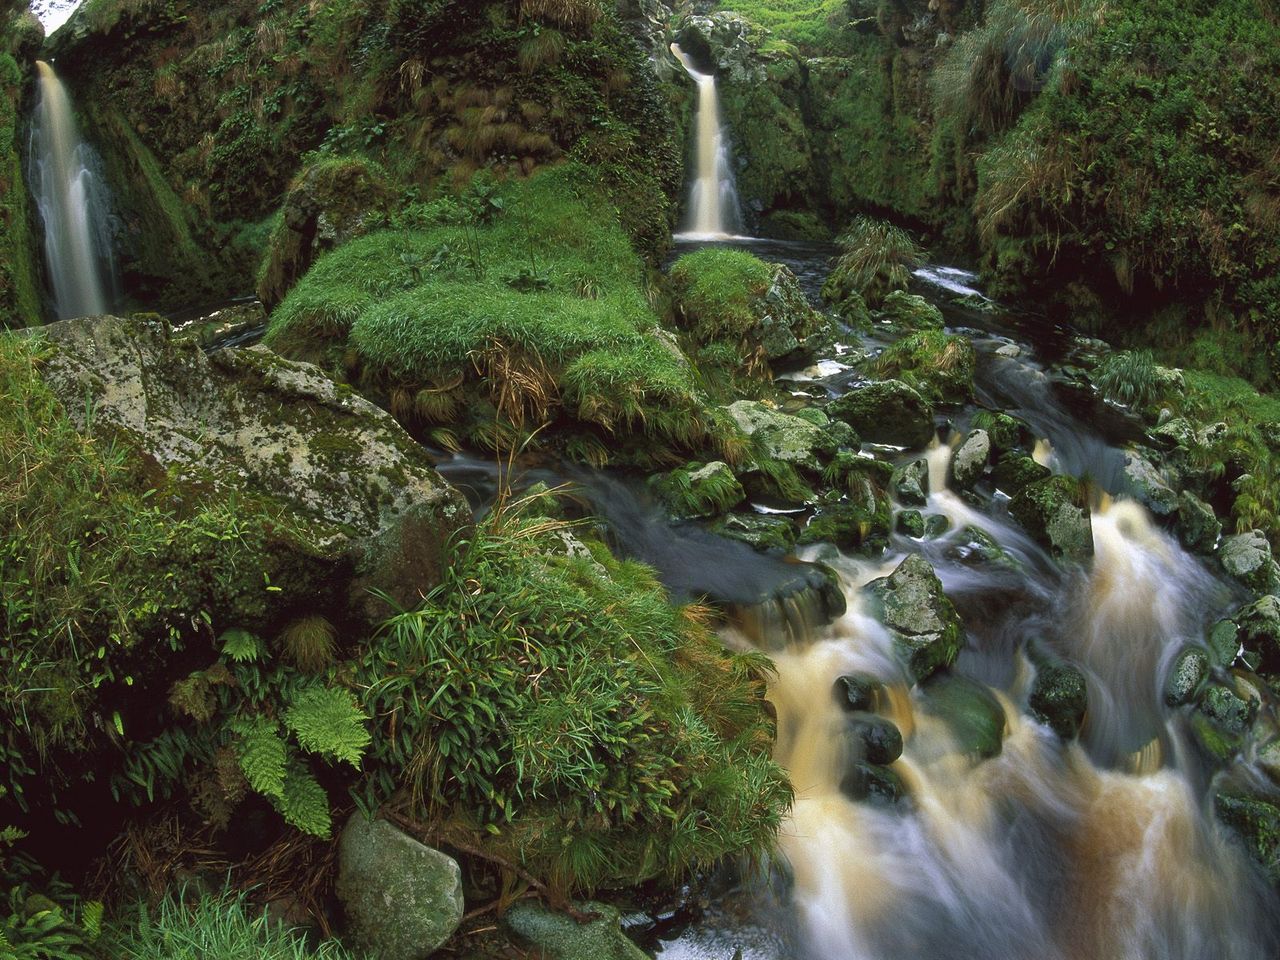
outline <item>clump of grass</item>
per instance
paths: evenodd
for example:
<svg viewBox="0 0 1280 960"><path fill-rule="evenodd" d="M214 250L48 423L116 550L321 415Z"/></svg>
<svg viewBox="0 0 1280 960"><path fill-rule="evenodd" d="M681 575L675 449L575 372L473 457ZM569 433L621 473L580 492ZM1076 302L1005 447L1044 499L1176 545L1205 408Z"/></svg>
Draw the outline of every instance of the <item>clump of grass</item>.
<svg viewBox="0 0 1280 960"><path fill-rule="evenodd" d="M770 850L791 794L782 773L768 757L772 735L761 700L766 659L727 653L709 629L702 608L674 607L648 567L615 560L602 545L588 541L590 555L564 549L565 522L495 510L460 547L443 583L419 608L394 616L363 666L371 678L366 706L382 722L393 723L400 734L375 742L374 794L409 788L414 816L428 822L445 821L563 890L587 890L605 883L687 875L728 855L763 856Z"/></svg>
<svg viewBox="0 0 1280 960"><path fill-rule="evenodd" d="M824 298L833 303L843 302L856 292L869 306L878 307L890 292L909 287L912 271L924 262L924 251L908 232L890 223L860 215L837 241L842 251L835 263L822 291Z"/></svg>
<svg viewBox="0 0 1280 960"><path fill-rule="evenodd" d="M752 303L767 292L772 276L770 265L746 252L726 249L706 248L683 256L671 267L669 277L683 324L692 331L695 342L704 345L719 340L738 341L745 337L757 319L751 308Z"/></svg>
<svg viewBox="0 0 1280 960"><path fill-rule="evenodd" d="M692 463L650 480L650 487L666 505L674 517L682 519L713 517L724 513L741 503L745 496L743 488L727 465L722 463L703 464Z"/></svg>
<svg viewBox="0 0 1280 960"><path fill-rule="evenodd" d="M329 620L321 616L308 616L291 622L280 634L280 641L286 658L303 672L313 674L321 672L334 662L337 634Z"/></svg>
<svg viewBox="0 0 1280 960"><path fill-rule="evenodd" d="M541 20L577 29L585 29L594 24L603 14L599 0L519 0L520 17Z"/></svg>
<svg viewBox="0 0 1280 960"><path fill-rule="evenodd" d="M111 955L122 960L289 960L358 960L335 940L324 941L313 947L304 935L269 917L265 910L255 911L243 894L204 895L188 901L179 893L169 895L154 909L139 905L130 920L119 923L109 935Z"/></svg>
<svg viewBox="0 0 1280 960"><path fill-rule="evenodd" d="M872 368L877 377L899 379L907 383L935 402L960 403L972 397L976 358L971 342L965 337L947 334L940 330L923 330L905 337L888 347L875 361Z"/></svg>
<svg viewBox="0 0 1280 960"><path fill-rule="evenodd" d="M1123 351L1109 354L1099 363L1095 376L1095 384L1107 399L1120 404L1137 408L1148 406L1156 399L1159 383L1155 361L1150 350L1133 351Z"/></svg>

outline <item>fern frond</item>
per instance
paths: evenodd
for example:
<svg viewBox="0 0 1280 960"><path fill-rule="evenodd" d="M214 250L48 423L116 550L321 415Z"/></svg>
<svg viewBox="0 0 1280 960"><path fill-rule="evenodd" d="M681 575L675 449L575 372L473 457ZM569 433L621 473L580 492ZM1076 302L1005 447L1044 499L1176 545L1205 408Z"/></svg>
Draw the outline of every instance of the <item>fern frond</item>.
<svg viewBox="0 0 1280 960"><path fill-rule="evenodd" d="M284 715L285 724L307 751L350 763L354 767L358 767L361 757L372 739L364 724L367 718L350 692L339 688L311 687L297 695Z"/></svg>
<svg viewBox="0 0 1280 960"><path fill-rule="evenodd" d="M236 663L255 662L262 658L265 651L261 641L255 636L240 628L232 628L221 634L220 640L222 653Z"/></svg>
<svg viewBox="0 0 1280 960"><path fill-rule="evenodd" d="M241 738L236 748L241 769L252 788L265 796L278 800L283 796L287 759L287 744L279 734L279 723L265 717L257 716L252 718L233 721L230 728Z"/></svg>
<svg viewBox="0 0 1280 960"><path fill-rule="evenodd" d="M302 764L291 764L285 778L282 794L276 804L277 808L286 821L306 833L325 839L331 835L332 824L328 798L323 788Z"/></svg>

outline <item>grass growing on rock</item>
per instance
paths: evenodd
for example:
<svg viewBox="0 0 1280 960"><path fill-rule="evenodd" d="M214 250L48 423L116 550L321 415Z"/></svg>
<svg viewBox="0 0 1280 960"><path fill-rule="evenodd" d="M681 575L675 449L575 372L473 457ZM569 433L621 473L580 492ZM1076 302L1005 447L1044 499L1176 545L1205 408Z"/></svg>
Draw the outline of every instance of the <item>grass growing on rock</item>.
<svg viewBox="0 0 1280 960"><path fill-rule="evenodd" d="M909 286L912 271L924 261L924 250L907 231L889 223L860 215L837 241L841 251L823 288L823 297L834 302L841 302L856 292L872 307L879 306L887 295L896 290L904 290Z"/></svg>
<svg viewBox="0 0 1280 960"><path fill-rule="evenodd" d="M696 341L703 344L718 340L743 338L756 321L750 304L767 291L772 277L770 265L750 254L739 250L707 248L683 256L672 266L669 277L674 292L682 306L685 322L691 330Z"/></svg>
<svg viewBox="0 0 1280 960"><path fill-rule="evenodd" d="M515 860L561 889L588 890L604 884L681 876L735 853L757 858L769 851L791 795L783 773L769 758L772 730L763 712L763 681L770 664L760 655L728 654L706 625L704 608L673 606L650 569L615 559L597 543L588 556L565 548L565 524L501 511L481 523L470 541L462 544L444 583L419 607L393 618L364 666L372 677L365 705L377 723L398 733L376 741L375 793L405 788L413 817L440 825L441 836L481 837L489 850Z"/></svg>
<svg viewBox="0 0 1280 960"><path fill-rule="evenodd" d="M366 380L386 391L397 416L413 410L440 425L454 426L461 410L476 409L466 391L480 390L498 418L513 428L535 427L561 416L608 432L627 428L669 444L697 443L716 429L704 409L692 371L680 354L656 335L657 320L644 295L642 265L615 218L600 213L608 208L591 169L568 163L524 181L501 184L481 179L459 198L447 197L403 216L406 229L386 230L355 240L322 258L274 311L266 342L287 355L314 358L351 351ZM511 434L493 430L494 415L469 427L472 443Z"/></svg>

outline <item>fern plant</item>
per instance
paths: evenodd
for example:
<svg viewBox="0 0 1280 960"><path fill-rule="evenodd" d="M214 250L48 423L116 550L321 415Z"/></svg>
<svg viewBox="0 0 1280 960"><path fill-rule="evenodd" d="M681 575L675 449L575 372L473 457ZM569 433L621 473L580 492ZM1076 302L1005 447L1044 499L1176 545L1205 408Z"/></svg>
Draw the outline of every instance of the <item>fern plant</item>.
<svg viewBox="0 0 1280 960"><path fill-rule="evenodd" d="M328 685L287 665L271 664L263 644L245 631L232 630L222 636L222 659L175 684L169 704L186 723L172 725L153 740L131 748L122 774L112 782L115 794L169 795L178 784L188 780L197 784L192 798L214 825L225 825L235 804L250 790L268 799L287 823L306 833L327 838L333 830L329 799L314 773L316 764L347 766L357 770L372 738L365 726L367 718L348 689ZM234 757L234 766L225 762L227 756Z"/></svg>

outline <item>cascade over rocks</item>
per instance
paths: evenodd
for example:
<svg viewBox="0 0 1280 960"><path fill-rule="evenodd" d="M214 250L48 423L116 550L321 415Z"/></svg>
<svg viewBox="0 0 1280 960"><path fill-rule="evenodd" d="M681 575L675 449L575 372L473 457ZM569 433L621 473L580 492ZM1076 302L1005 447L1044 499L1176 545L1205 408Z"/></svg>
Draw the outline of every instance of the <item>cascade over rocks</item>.
<svg viewBox="0 0 1280 960"><path fill-rule="evenodd" d="M958 615L929 562L916 553L905 559L891 575L868 583L864 589L880 619L891 632L896 652L917 681L922 681L939 669L954 663L964 639L964 630Z"/></svg>
<svg viewBox="0 0 1280 960"><path fill-rule="evenodd" d="M357 810L350 818L339 840L336 891L347 915L347 935L356 947L369 953L374 960L424 960L447 940L462 920L464 905L461 873L458 863L448 856L418 842L385 820L369 821Z"/></svg>
<svg viewBox="0 0 1280 960"><path fill-rule="evenodd" d="M277 565L352 580L346 613L373 622L386 613L385 607L368 596L367 588L380 588L401 603L411 603L437 583L445 544L471 516L464 499L436 473L428 455L387 413L327 378L313 365L285 361L264 347L229 349L206 357L193 342L172 338L168 325L159 319L100 317L67 320L41 329L53 350L41 373L80 430L123 444L159 482L170 484L173 497L239 497L281 514Z"/></svg>
<svg viewBox="0 0 1280 960"><path fill-rule="evenodd" d="M1010 513L1036 541L1056 558L1070 562L1082 563L1092 557L1094 548L1090 516L1082 484L1074 478L1059 475L1027 485L1010 502Z"/></svg>

